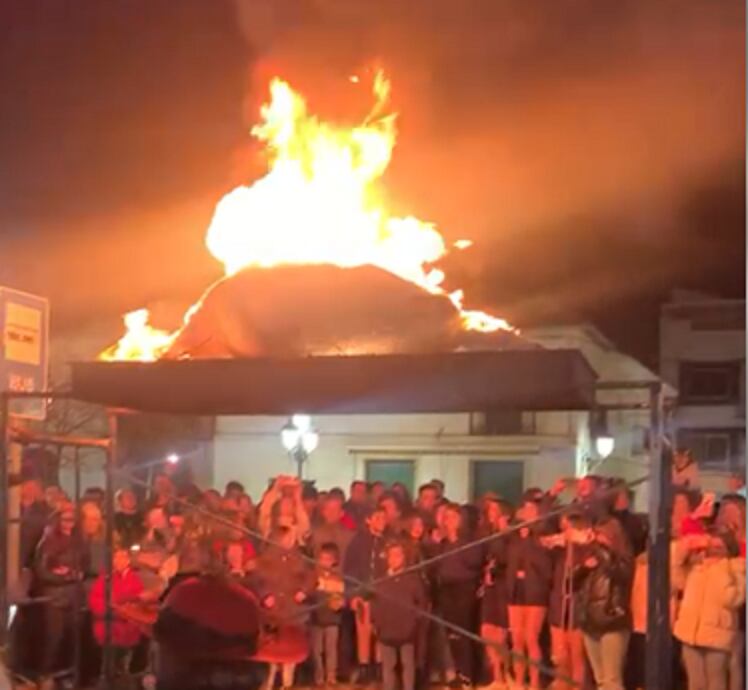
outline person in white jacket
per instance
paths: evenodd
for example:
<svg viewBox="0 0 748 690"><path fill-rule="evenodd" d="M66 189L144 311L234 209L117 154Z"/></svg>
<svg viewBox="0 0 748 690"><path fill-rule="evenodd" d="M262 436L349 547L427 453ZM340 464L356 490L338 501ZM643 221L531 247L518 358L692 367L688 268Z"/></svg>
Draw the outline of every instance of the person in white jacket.
<svg viewBox="0 0 748 690"><path fill-rule="evenodd" d="M683 593L674 628L674 636L683 643L683 661L688 675L688 690L726 690L731 649L738 629L738 608L745 602L746 586L745 559L737 557L737 545L733 543L728 534L705 534L684 536L678 544L674 574Z"/></svg>

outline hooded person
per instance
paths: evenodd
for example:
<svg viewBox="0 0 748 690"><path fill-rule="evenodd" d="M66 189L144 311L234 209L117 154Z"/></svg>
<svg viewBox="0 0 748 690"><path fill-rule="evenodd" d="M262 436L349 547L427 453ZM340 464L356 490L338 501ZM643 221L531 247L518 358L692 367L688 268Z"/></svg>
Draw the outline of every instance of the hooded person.
<svg viewBox="0 0 748 690"><path fill-rule="evenodd" d="M211 575L184 580L169 591L164 600L154 627L154 636L158 646L157 687L162 690L209 690L214 687L229 690L257 687L261 681L252 657L258 650L260 634L260 612L257 598L244 586L228 578Z"/></svg>

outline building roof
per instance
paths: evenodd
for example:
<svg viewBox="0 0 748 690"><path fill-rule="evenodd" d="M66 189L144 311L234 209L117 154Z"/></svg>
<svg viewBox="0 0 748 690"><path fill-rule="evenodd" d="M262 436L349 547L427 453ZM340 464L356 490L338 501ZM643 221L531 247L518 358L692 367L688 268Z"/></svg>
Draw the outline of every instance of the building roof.
<svg viewBox="0 0 748 690"><path fill-rule="evenodd" d="M313 414L461 412L491 409L520 409L529 411L589 409L594 403L596 374L578 350L535 350L467 352L453 353L312 357L289 359L260 358L160 361L151 363L129 362L80 362L72 364L72 394L78 399L111 407L176 414L211 415L285 415L301 412Z"/></svg>

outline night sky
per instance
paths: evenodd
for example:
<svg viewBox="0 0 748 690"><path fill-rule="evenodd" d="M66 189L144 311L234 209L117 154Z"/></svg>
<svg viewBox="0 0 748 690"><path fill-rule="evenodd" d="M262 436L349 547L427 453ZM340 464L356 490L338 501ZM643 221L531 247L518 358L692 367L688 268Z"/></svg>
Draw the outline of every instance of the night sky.
<svg viewBox="0 0 748 690"><path fill-rule="evenodd" d="M55 329L63 330L165 298L191 303L221 270L201 244L215 203L232 187L262 175L263 158L248 134L273 73L286 77L307 96L312 109L327 117L358 120L369 98L347 80L348 75L374 65L384 65L392 79L394 107L400 112L398 145L384 184L393 209L436 222L447 239L472 238L476 246L447 261L451 283L465 288L468 304L487 307L520 325L591 320L623 348L651 362L654 358L657 306L674 286L701 289L729 296L745 295L745 21L743 0L498 0L110 0L5 0L0 31L0 252L0 283L50 296Z"/></svg>

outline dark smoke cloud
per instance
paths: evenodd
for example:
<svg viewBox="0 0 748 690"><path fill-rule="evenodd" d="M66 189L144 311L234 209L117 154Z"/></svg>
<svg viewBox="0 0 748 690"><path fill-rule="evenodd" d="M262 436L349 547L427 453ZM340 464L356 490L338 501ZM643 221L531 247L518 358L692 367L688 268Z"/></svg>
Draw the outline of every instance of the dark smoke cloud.
<svg viewBox="0 0 748 690"><path fill-rule="evenodd" d="M71 324L94 313L112 314L162 297L190 301L220 272L201 244L215 202L236 183L262 175L262 156L247 134L272 74L281 74L306 94L312 109L328 117L357 121L370 105L366 90L348 83L348 74L382 63L391 77L401 136L384 187L395 209L435 221L449 239L472 237L479 245L449 260L449 275L477 304L494 307L520 323L600 316L595 301L624 306L658 298L677 283L735 291L743 272L729 260L744 247L744 5L737 0L556 0L539 3L515 0L159 0L65 5L15 0L2 28L0 66L7 75L0 114L0 153L5 166L0 192L4 255L16 257L0 266L0 281L53 295L57 324Z"/></svg>
<svg viewBox="0 0 748 690"><path fill-rule="evenodd" d="M450 238L473 237L480 246L449 262L450 274L479 304L498 307L518 323L592 318L622 332L639 332L623 310L618 319L606 319L603 304L633 305L644 299L648 320L656 316L650 308L678 283L733 293L743 291L744 221L744 7L741 2L670 1L652 3L630 0L612 3L578 0L538 3L515 1L347 2L269 3L281 14L297 9L299 24L252 21L255 2L236 0L244 35L260 52L254 83L263 84L267 70L281 69L325 105L334 102L329 84L353 65L381 57L392 77L395 103L401 114L401 136L386 184L396 206L434 220ZM706 196L721 199L704 213Z"/></svg>

